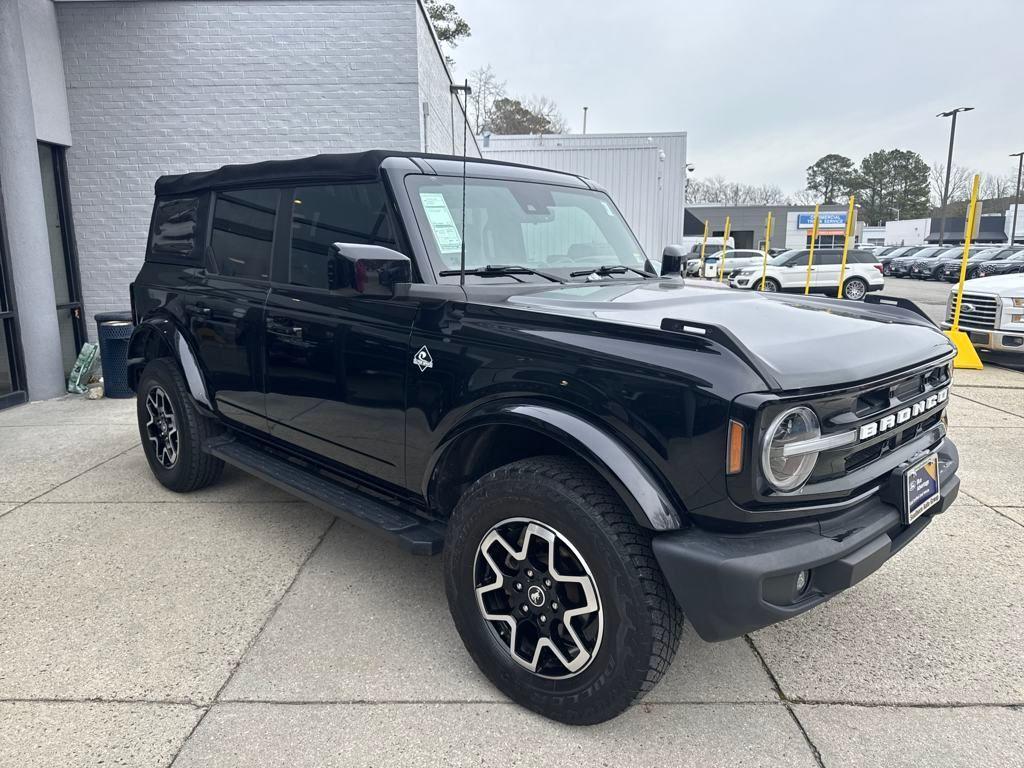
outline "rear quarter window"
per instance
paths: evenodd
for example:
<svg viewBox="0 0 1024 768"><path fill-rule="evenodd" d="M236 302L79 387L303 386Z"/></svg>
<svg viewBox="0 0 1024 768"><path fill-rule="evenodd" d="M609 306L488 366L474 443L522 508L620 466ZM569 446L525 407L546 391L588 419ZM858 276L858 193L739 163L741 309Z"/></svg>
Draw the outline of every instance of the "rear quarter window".
<svg viewBox="0 0 1024 768"><path fill-rule="evenodd" d="M187 264L198 263L199 259L195 246L199 203L198 196L157 199L154 207L149 244L147 251L147 261Z"/></svg>

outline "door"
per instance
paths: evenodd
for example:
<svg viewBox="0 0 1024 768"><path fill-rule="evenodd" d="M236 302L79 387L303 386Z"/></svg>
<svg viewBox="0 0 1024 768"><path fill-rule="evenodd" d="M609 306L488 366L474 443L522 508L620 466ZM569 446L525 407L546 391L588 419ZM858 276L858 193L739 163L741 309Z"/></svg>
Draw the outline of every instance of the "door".
<svg viewBox="0 0 1024 768"><path fill-rule="evenodd" d="M8 278L9 272L6 251L6 240L3 228L3 217L0 211L0 409L24 402L26 398L25 386L21 376L21 353L17 325L17 320L11 295L8 290L9 282Z"/></svg>
<svg viewBox="0 0 1024 768"><path fill-rule="evenodd" d="M269 277L279 195L278 189L259 188L221 191L215 195L204 270L186 295L184 308L194 342L217 408L227 418L254 429L266 430L264 374L263 314L269 287Z"/></svg>
<svg viewBox="0 0 1024 768"><path fill-rule="evenodd" d="M816 252L814 265L812 269L812 290L820 292L833 292L837 289L841 264L841 251L833 249L829 249Z"/></svg>
<svg viewBox="0 0 1024 768"><path fill-rule="evenodd" d="M365 297L349 289L329 291L327 277L331 245L336 242L371 244L397 249L396 235L383 186L378 181L301 187L293 190L287 247L278 248L273 283L266 312L267 378L266 408L272 434L291 444L373 479L396 485L403 484L405 455L405 377L411 365L409 339L417 305L409 299Z"/></svg>
<svg viewBox="0 0 1024 768"><path fill-rule="evenodd" d="M782 287L788 290L803 289L805 284L806 272L809 256L809 251L802 251L788 259L784 266L778 267L778 274Z"/></svg>
<svg viewBox="0 0 1024 768"><path fill-rule="evenodd" d="M82 346L87 339L81 294L76 248L68 190L65 148L44 143L38 143L38 152L43 191L44 210L48 232L50 257L65 374L69 374L74 365Z"/></svg>

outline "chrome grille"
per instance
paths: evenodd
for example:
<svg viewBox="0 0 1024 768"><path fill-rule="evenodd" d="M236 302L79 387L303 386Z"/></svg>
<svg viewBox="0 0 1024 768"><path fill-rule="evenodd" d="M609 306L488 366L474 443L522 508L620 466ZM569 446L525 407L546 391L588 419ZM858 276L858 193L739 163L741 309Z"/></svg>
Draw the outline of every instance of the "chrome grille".
<svg viewBox="0 0 1024 768"><path fill-rule="evenodd" d="M968 328L995 329L999 310L997 299L993 296L964 293L961 307L960 324ZM954 293L947 308L947 322L952 323L956 304L956 294Z"/></svg>

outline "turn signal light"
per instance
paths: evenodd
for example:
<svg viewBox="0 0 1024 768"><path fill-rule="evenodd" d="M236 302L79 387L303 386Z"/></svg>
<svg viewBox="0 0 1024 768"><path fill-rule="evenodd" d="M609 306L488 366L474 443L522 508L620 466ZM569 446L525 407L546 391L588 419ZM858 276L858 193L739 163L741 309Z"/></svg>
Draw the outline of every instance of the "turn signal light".
<svg viewBox="0 0 1024 768"><path fill-rule="evenodd" d="M741 422L734 420L730 420L729 425L727 459L727 474L732 475L737 474L743 469L743 464L745 433L745 427Z"/></svg>

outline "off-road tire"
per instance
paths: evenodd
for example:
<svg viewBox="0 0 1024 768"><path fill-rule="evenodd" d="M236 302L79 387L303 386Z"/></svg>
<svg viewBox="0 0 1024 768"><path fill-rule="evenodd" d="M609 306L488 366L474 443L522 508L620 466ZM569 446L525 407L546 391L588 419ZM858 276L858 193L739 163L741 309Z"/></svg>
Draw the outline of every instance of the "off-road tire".
<svg viewBox="0 0 1024 768"><path fill-rule="evenodd" d="M221 476L224 466L223 461L204 452L202 446L209 439L222 431L216 421L200 413L193 400L183 377L175 362L169 358L158 358L149 362L143 371L137 389L137 414L141 441L148 463L159 482L170 490L183 493L197 490L215 483ZM178 434L176 459L171 467L163 465L157 455L157 449L150 437L147 425L151 418L147 405L147 397L158 387L166 396L172 408Z"/></svg>
<svg viewBox="0 0 1024 768"><path fill-rule="evenodd" d="M842 295L844 299L855 301L860 301L864 299L868 292L868 284L864 279L857 277L853 277L846 280L843 285Z"/></svg>
<svg viewBox="0 0 1024 768"><path fill-rule="evenodd" d="M576 725L600 723L617 715L648 693L666 672L677 649L682 629L682 612L667 585L650 546L651 533L639 525L606 483L584 463L572 458L550 456L526 459L500 467L476 481L460 499L449 523L445 550L446 589L451 615L470 655L494 685L516 702L551 719ZM503 644L491 622L485 621L476 593L478 547L493 527L511 518L527 518L558 531L573 545L590 571L599 594L604 624L603 636L588 665L569 678L542 677L514 660L507 644Z"/></svg>

